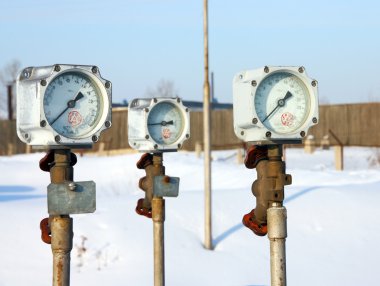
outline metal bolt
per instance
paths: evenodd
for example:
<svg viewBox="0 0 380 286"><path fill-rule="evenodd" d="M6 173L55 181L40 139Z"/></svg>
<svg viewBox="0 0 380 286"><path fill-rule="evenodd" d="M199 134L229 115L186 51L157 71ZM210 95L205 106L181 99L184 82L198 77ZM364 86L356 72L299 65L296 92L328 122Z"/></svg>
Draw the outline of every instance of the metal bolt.
<svg viewBox="0 0 380 286"><path fill-rule="evenodd" d="M269 67L267 66L264 67L264 72L267 73L269 73Z"/></svg>
<svg viewBox="0 0 380 286"><path fill-rule="evenodd" d="M177 102L180 103L181 101L181 99L179 98L177 98Z"/></svg>
<svg viewBox="0 0 380 286"><path fill-rule="evenodd" d="M298 68L299 73L303 73L305 69L304 70L304 66L303 68L302 66Z"/></svg>
<svg viewBox="0 0 380 286"><path fill-rule="evenodd" d="M157 103L158 99L157 101L157 98L155 98L153 99L154 103Z"/></svg>
<svg viewBox="0 0 380 286"><path fill-rule="evenodd" d="M177 148L181 148L181 144L176 145L179 147Z"/></svg>
<svg viewBox="0 0 380 286"><path fill-rule="evenodd" d="M105 123L105 127L108 128L110 128L112 124L111 123L110 121L106 121Z"/></svg>
<svg viewBox="0 0 380 286"><path fill-rule="evenodd" d="M29 138L29 134L27 133L25 133L24 136L25 139L28 139Z"/></svg>
<svg viewBox="0 0 380 286"><path fill-rule="evenodd" d="M98 68L95 66L92 67L92 71L95 75L98 71Z"/></svg>
<svg viewBox="0 0 380 286"><path fill-rule="evenodd" d="M58 65L55 65L54 70L54 71L59 72L61 69L62 68Z"/></svg>
<svg viewBox="0 0 380 286"><path fill-rule="evenodd" d="M187 108L184 110L187 112L190 110Z"/></svg>
<svg viewBox="0 0 380 286"><path fill-rule="evenodd" d="M149 135L147 135L146 134L145 139L149 139Z"/></svg>
<svg viewBox="0 0 380 286"><path fill-rule="evenodd" d="M47 81L43 79L43 80L40 81L40 83L42 86L46 86L47 82Z"/></svg>
<svg viewBox="0 0 380 286"><path fill-rule="evenodd" d="M55 136L55 141L58 143L62 142L61 141L61 137L58 135Z"/></svg>
<svg viewBox="0 0 380 286"><path fill-rule="evenodd" d="M239 76L239 79L243 79L243 75L241 73Z"/></svg>
<svg viewBox="0 0 380 286"><path fill-rule="evenodd" d="M26 68L23 72L24 79L25 77L26 79L30 77L31 76L31 72L27 69Z"/></svg>
<svg viewBox="0 0 380 286"><path fill-rule="evenodd" d="M145 108L144 110L145 112L149 112L149 108Z"/></svg>
<svg viewBox="0 0 380 286"><path fill-rule="evenodd" d="M92 141L95 143L98 142L99 138L97 135L93 135L92 137Z"/></svg>
<svg viewBox="0 0 380 286"><path fill-rule="evenodd" d="M73 182L71 182L68 184L69 190L74 191L76 190L76 184Z"/></svg>
<svg viewBox="0 0 380 286"><path fill-rule="evenodd" d="M267 131L265 135L266 137L270 138L272 134L271 133L270 131Z"/></svg>
<svg viewBox="0 0 380 286"><path fill-rule="evenodd" d="M257 84L256 80L252 80L251 83L251 84L253 87L257 86Z"/></svg>
<svg viewBox="0 0 380 286"><path fill-rule="evenodd" d="M106 81L105 86L107 89L111 87L111 83L108 81Z"/></svg>
<svg viewBox="0 0 380 286"><path fill-rule="evenodd" d="M315 125L318 121L316 117L315 116L312 120L312 121Z"/></svg>
<svg viewBox="0 0 380 286"><path fill-rule="evenodd" d="M240 131L242 132L239 134L244 135L244 131Z"/></svg>
<svg viewBox="0 0 380 286"><path fill-rule="evenodd" d="M166 183L170 183L170 177L168 176L164 176L163 178L163 182Z"/></svg>
<svg viewBox="0 0 380 286"><path fill-rule="evenodd" d="M190 138L190 135L188 134L186 134L186 138Z"/></svg>
<svg viewBox="0 0 380 286"><path fill-rule="evenodd" d="M317 81L315 80L314 79L311 83L313 87L316 87L317 85Z"/></svg>
<svg viewBox="0 0 380 286"><path fill-rule="evenodd" d="M41 128L42 127L45 127L46 125L46 121L44 120L43 119L40 123Z"/></svg>
<svg viewBox="0 0 380 286"><path fill-rule="evenodd" d="M305 136L305 132L303 131L301 131L300 134L301 137L304 137Z"/></svg>
<svg viewBox="0 0 380 286"><path fill-rule="evenodd" d="M154 148L157 149L158 147L157 143L156 145L155 143Z"/></svg>
<svg viewBox="0 0 380 286"><path fill-rule="evenodd" d="M258 119L257 118L253 118L252 121L253 124L257 124L258 123Z"/></svg>

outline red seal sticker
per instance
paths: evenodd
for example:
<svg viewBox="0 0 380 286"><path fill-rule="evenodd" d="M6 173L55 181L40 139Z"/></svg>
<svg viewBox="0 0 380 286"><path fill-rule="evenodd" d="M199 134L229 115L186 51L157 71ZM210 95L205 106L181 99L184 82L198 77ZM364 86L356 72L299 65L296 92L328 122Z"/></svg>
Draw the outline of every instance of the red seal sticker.
<svg viewBox="0 0 380 286"><path fill-rule="evenodd" d="M162 135L164 139L166 139L170 138L171 134L171 132L169 128L163 128L162 131Z"/></svg>
<svg viewBox="0 0 380 286"><path fill-rule="evenodd" d="M281 117L281 121L282 125L287 126L292 126L294 122L294 118L293 114L292 114L288 112L284 113L283 113Z"/></svg>
<svg viewBox="0 0 380 286"><path fill-rule="evenodd" d="M68 117L68 121L73 127L76 126L80 125L81 124L83 119L80 113L76 111L71 111L70 113L69 111Z"/></svg>

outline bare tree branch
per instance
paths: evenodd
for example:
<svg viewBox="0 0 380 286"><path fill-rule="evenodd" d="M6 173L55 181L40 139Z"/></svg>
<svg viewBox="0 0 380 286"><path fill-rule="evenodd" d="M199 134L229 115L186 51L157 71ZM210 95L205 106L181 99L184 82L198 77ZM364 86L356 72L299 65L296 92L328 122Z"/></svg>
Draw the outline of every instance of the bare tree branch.
<svg viewBox="0 0 380 286"><path fill-rule="evenodd" d="M173 81L167 80L162 80L164 79L160 80L154 89L148 88L145 94L146 97L177 97L178 95L178 93L174 86L174 85Z"/></svg>

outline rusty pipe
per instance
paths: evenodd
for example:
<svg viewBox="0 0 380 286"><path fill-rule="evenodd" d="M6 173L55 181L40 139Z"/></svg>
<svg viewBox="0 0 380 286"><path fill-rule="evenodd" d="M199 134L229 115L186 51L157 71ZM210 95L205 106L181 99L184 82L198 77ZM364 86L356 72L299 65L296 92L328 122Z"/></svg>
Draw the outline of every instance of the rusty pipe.
<svg viewBox="0 0 380 286"><path fill-rule="evenodd" d="M146 216L149 218L151 217L152 208L153 190L153 185L154 177L165 173L165 168L162 164L162 154L157 154L153 155L148 153L142 155L141 159L138 161L137 166L140 169L144 169L147 175L143 177L139 180L139 188L145 192L145 196L143 199L139 199L137 204L136 211L138 214Z"/></svg>
<svg viewBox="0 0 380 286"><path fill-rule="evenodd" d="M63 216L50 216L49 222L51 233L51 247L53 255L53 286L70 286L70 253L72 249L73 233L73 220L67 215ZM72 164L73 157L71 151L68 149L59 149L54 151L54 164L50 169L51 182L56 184L63 183L67 181L73 181L74 174Z"/></svg>
<svg viewBox="0 0 380 286"><path fill-rule="evenodd" d="M154 245L154 286L165 286L165 267L164 244L164 232L165 210L165 200L161 197L153 196L152 203L152 217L153 223ZM165 169L163 165L163 153L154 153L152 160L154 171L155 169L154 175L165 175ZM153 189L153 180L152 182L152 191Z"/></svg>
<svg viewBox="0 0 380 286"><path fill-rule="evenodd" d="M165 286L165 268L164 245L164 232L165 210L165 200L160 197L154 197L152 200L152 217L153 223L154 245L154 286Z"/></svg>
<svg viewBox="0 0 380 286"><path fill-rule="evenodd" d="M53 255L53 286L70 286L70 253L72 249L73 231L73 220L68 216L55 216L50 218L50 226L52 234L51 237L51 247Z"/></svg>

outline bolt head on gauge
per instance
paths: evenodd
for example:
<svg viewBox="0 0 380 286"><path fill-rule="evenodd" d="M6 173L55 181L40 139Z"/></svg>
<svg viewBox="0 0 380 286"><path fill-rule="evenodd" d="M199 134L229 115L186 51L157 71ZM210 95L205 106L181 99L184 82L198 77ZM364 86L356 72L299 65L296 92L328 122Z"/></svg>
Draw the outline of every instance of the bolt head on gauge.
<svg viewBox="0 0 380 286"><path fill-rule="evenodd" d="M182 103L181 98L155 98L145 99L141 98L139 99L134 99L130 104L128 112L128 131L129 145L135 149L144 152L154 152L177 151L182 145L184 141L190 137L190 127L189 110Z"/></svg>
<svg viewBox="0 0 380 286"><path fill-rule="evenodd" d="M310 127L317 124L319 120L318 115L318 96L317 81L307 76L304 67L283 67L267 66L259 69L241 72L236 75L233 80L233 109L234 129L236 136L246 142L252 142L255 144L269 144L300 143Z"/></svg>
<svg viewBox="0 0 380 286"><path fill-rule="evenodd" d="M29 67L22 70L16 82L17 92L17 132L20 140L30 145L43 147L60 148L64 147L73 148L86 148L91 147L93 143L98 141L101 132L111 126L111 83L100 76L99 69L95 66L73 65L54 65L41 67Z"/></svg>

